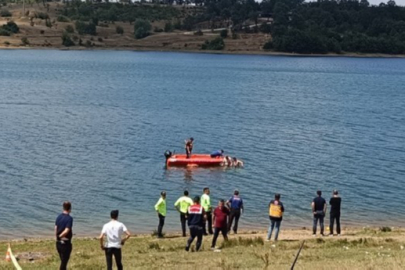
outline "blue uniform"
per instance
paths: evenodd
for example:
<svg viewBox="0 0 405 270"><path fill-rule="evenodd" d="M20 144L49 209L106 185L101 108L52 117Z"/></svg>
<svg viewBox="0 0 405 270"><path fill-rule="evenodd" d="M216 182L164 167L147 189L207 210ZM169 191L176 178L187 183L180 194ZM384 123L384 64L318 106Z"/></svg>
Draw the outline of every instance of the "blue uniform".
<svg viewBox="0 0 405 270"><path fill-rule="evenodd" d="M211 153L211 157L219 157L223 156L223 155L222 151L218 150L216 151L215 151Z"/></svg>
<svg viewBox="0 0 405 270"><path fill-rule="evenodd" d="M243 202L242 198L241 198L238 196L235 195L233 196L229 199L229 201L231 205L231 209L239 209L243 208Z"/></svg>

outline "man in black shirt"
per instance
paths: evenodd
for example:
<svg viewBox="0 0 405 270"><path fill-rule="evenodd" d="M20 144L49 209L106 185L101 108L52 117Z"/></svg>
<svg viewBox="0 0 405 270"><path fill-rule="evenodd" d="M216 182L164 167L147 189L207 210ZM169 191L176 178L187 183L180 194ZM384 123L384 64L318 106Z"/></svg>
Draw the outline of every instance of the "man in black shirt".
<svg viewBox="0 0 405 270"><path fill-rule="evenodd" d="M324 198L322 198L322 192L318 189L317 194L318 196L314 198L312 203L313 221L313 236L317 235L316 234L318 219L320 224L321 230L321 235L324 235L324 218L326 211L327 206L326 202Z"/></svg>
<svg viewBox="0 0 405 270"><path fill-rule="evenodd" d="M336 227L337 233L339 236L341 232L340 223L340 213L341 203L341 199L338 194L338 191L336 190L333 191L333 196L330 200L331 209L330 212L330 235L334 236L333 235L334 220L335 221L336 219Z"/></svg>
<svg viewBox="0 0 405 270"><path fill-rule="evenodd" d="M69 215L71 211L71 204L68 200L63 203L63 212L57 218L55 222L56 247L59 254L60 260L61 258L60 270L66 270L72 249L71 238L72 240L72 232L73 218Z"/></svg>

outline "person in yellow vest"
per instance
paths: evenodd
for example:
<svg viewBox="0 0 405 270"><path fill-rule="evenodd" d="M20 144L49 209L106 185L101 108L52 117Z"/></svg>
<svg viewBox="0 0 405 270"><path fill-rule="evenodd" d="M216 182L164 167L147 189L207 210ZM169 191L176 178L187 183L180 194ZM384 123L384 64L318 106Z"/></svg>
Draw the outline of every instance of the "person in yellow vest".
<svg viewBox="0 0 405 270"><path fill-rule="evenodd" d="M268 230L267 241L270 241L273 230L275 227L275 235L274 240L277 241L280 227L284 211L284 207L282 203L281 201L280 203L280 194L275 194L275 199L270 201L269 206L269 211L270 225Z"/></svg>
<svg viewBox="0 0 405 270"><path fill-rule="evenodd" d="M157 233L157 237L159 238L163 238L162 230L163 230L164 223L167 209L166 208L166 192L162 190L160 199L158 201L155 206L155 209L158 215L159 221Z"/></svg>
<svg viewBox="0 0 405 270"><path fill-rule="evenodd" d="M187 212L188 208L193 204L193 200L188 196L190 194L189 193L186 189L184 192L184 196L180 197L175 203L174 205L176 210L180 213L180 218L183 236L184 238L186 235L186 228Z"/></svg>
<svg viewBox="0 0 405 270"><path fill-rule="evenodd" d="M209 234L213 234L212 225L212 207L210 201L210 190L207 186L203 189L203 193L201 197L201 206L203 207L207 217L206 220L206 222L204 222L203 233L204 235L208 235L207 232L206 228L207 226L206 224L208 223L208 230Z"/></svg>

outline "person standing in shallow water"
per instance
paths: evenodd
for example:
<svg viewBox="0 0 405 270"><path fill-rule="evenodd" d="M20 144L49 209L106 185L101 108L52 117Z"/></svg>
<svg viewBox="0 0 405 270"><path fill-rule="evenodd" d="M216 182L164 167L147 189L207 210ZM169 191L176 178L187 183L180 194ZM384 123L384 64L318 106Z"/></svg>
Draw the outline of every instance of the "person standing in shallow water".
<svg viewBox="0 0 405 270"><path fill-rule="evenodd" d="M166 215L167 210L166 205L166 193L167 192L163 191L161 192L161 196L157 203L155 205L155 209L158 215L159 221L157 232L157 237L159 238L163 238L163 233L162 233Z"/></svg>
<svg viewBox="0 0 405 270"><path fill-rule="evenodd" d="M119 210L114 210L110 212L111 221L105 224L102 229L101 235L99 236L101 249L105 251L106 260L107 264L107 270L112 270L112 257L114 256L118 270L123 270L122 259L122 255L121 248L130 237L130 233L124 224L118 221ZM125 232L126 236L123 240L122 236ZM104 237L106 237L106 243L104 246Z"/></svg>
<svg viewBox="0 0 405 270"><path fill-rule="evenodd" d="M70 215L71 211L71 204L68 200L63 203L63 211L57 218L55 223L56 246L61 262L59 270L66 270L68 262L69 261L72 249L72 245L71 241L73 233L72 234L73 219Z"/></svg>
<svg viewBox="0 0 405 270"><path fill-rule="evenodd" d="M334 228L334 221L336 221L336 227L337 235L339 236L341 232L340 223L340 218L341 200L341 196L340 198L337 190L334 190L333 192L333 196L330 200L329 204L331 205L330 216L330 235L333 236Z"/></svg>
<svg viewBox="0 0 405 270"><path fill-rule="evenodd" d="M317 192L317 197L314 198L312 204L311 203L313 215L313 236L317 235L316 234L318 220L320 224L320 231L321 235L324 235L324 218L326 213L327 205L325 200L322 196L321 197L322 193L319 189Z"/></svg>
<svg viewBox="0 0 405 270"><path fill-rule="evenodd" d="M191 137L189 140L185 140L185 149L187 157L188 158L190 158L192 153L193 147L193 143L194 139Z"/></svg>
<svg viewBox="0 0 405 270"><path fill-rule="evenodd" d="M277 241L278 239L279 232L282 219L284 211L284 207L282 202L280 200L280 194L275 194L275 199L270 201L269 206L269 211L270 225L268 230L267 241L270 241L273 230L275 227L275 235L274 240Z"/></svg>

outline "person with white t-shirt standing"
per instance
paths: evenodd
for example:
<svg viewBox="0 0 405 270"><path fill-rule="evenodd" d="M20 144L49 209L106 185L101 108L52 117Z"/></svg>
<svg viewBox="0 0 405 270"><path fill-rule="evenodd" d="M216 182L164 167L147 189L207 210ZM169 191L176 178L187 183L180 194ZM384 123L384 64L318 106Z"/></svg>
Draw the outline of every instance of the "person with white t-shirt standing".
<svg viewBox="0 0 405 270"><path fill-rule="evenodd" d="M111 217L111 221L105 224L103 227L100 237L99 236L100 241L101 249L105 251L105 253L107 264L107 269L112 270L112 256L114 256L118 270L122 270L123 268L121 260L122 259L121 248L124 243L129 239L131 235L124 224L118 221L118 217L119 211L117 210L113 210L110 215ZM122 236L125 232L126 236L123 240ZM106 242L104 245L104 238L106 238Z"/></svg>

